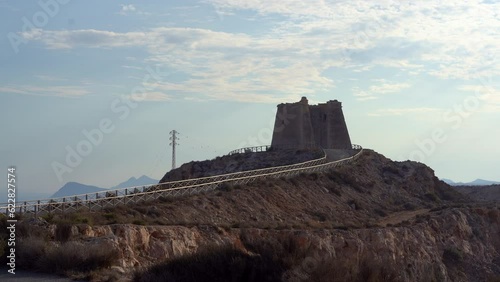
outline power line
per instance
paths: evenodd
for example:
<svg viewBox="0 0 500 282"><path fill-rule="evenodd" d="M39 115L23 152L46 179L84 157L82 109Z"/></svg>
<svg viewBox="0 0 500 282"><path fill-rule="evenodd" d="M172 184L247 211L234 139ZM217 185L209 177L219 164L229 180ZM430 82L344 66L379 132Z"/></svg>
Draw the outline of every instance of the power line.
<svg viewBox="0 0 500 282"><path fill-rule="evenodd" d="M168 139L171 140L170 144L172 147L172 169L175 169L176 167L176 145L180 145L176 141L180 139L175 135L180 133L175 130L171 130L170 133L171 137Z"/></svg>

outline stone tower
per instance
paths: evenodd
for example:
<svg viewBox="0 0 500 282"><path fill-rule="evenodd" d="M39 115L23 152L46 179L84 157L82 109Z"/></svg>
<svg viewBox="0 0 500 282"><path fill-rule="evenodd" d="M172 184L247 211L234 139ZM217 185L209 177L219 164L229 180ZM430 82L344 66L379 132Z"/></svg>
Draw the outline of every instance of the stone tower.
<svg viewBox="0 0 500 282"><path fill-rule="evenodd" d="M302 97L301 101L294 103L279 104L276 116L271 146L277 148L294 148L299 149L312 148L335 149L351 149L352 147L349 135L342 110L341 102L336 100L330 101L316 105L309 105L306 97Z"/></svg>

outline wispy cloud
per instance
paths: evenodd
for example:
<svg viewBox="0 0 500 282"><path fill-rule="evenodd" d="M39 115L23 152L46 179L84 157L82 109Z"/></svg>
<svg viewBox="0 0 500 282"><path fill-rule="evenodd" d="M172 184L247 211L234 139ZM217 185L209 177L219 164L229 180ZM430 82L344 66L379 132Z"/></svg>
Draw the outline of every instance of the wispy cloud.
<svg viewBox="0 0 500 282"><path fill-rule="evenodd" d="M383 94L399 92L404 89L411 87L412 86L408 83L383 83L379 85L374 85L370 86L369 91L373 93L378 93Z"/></svg>
<svg viewBox="0 0 500 282"><path fill-rule="evenodd" d="M374 79L373 81L379 83L370 86L366 89L361 89L360 87L356 86L352 88L353 95L355 96L358 101L363 101L374 100L379 98L381 94L397 93L407 88L411 87L411 84L407 83L392 83L384 79Z"/></svg>
<svg viewBox="0 0 500 282"><path fill-rule="evenodd" d="M500 112L500 89L494 85L490 83L484 83L486 84L468 85L462 85L458 87L458 90L467 92L471 92L472 97L476 97L482 103L482 107L481 111L486 112Z"/></svg>
<svg viewBox="0 0 500 282"><path fill-rule="evenodd" d="M85 89L80 87L74 86L7 86L3 87L0 87L0 93L13 94L31 95L38 96L48 96L70 98L74 98L83 96L90 93Z"/></svg>
<svg viewBox="0 0 500 282"><path fill-rule="evenodd" d="M369 72L381 67L396 70L413 76L425 73L441 79L472 79L480 77L500 75L500 66L496 54L500 53L498 32L499 20L493 11L500 10L500 3L486 3L478 0L470 1L427 2L411 3L407 1L386 0L380 1L341 1L327 2L320 0L302 1L294 0L282 1L210 0L216 11L227 14L249 11L256 12L256 17L266 18L272 27L259 33L247 33L223 32L200 28L159 27L141 31L120 32L103 30L47 30L35 29L21 34L26 40L40 42L50 49L143 47L149 54L145 62L158 64L181 73L187 77L184 81L164 81L161 86L166 93L176 92L180 95L193 92L208 99L216 98L246 100L250 97L263 97L253 101L273 101L274 97L297 96L331 90L335 85L326 73L329 69L340 68L357 73ZM409 87L406 83L389 82L352 90L353 94L361 101L377 99L383 94L400 92ZM120 7L123 12L131 13L140 10L135 6L130 4Z"/></svg>
<svg viewBox="0 0 500 282"><path fill-rule="evenodd" d="M145 70L141 67L127 65L123 65L121 67L123 68L130 69L141 70Z"/></svg>
<svg viewBox="0 0 500 282"><path fill-rule="evenodd" d="M292 43L279 39L254 37L244 34L238 34L191 28L156 28L146 32L133 32L119 33L107 31L87 30L63 31L52 31L36 30L24 36L29 39L41 41L52 49L64 49L81 47L104 48L136 46L145 46L150 53L149 63L159 64L189 75L189 79L181 82L164 81L159 87L168 93L199 93L210 99L234 99L242 101L265 102L275 102L278 97L291 96L295 98L321 90L333 88L333 81L322 74L323 70L330 66L310 58L308 54L301 54L299 49Z"/></svg>
<svg viewBox="0 0 500 282"><path fill-rule="evenodd" d="M121 5L121 9L118 13L118 14L123 15L137 14L140 15L149 15L149 13L142 11L139 10L135 5L131 4L127 4L125 5Z"/></svg>
<svg viewBox="0 0 500 282"><path fill-rule="evenodd" d="M364 90L362 90L358 87L357 86L352 88L353 95L355 96L358 101L365 101L379 99L376 96Z"/></svg>
<svg viewBox="0 0 500 282"><path fill-rule="evenodd" d="M398 116L410 114L413 115L425 114L426 115L430 113L438 113L442 111L440 109L424 107L419 107L417 108L397 108L381 109L371 113L368 113L369 116L377 116L375 117L384 116Z"/></svg>
<svg viewBox="0 0 500 282"><path fill-rule="evenodd" d="M129 95L127 97L128 99L133 100L140 102L162 102L171 100L170 96L164 93L156 91L150 91L152 92L147 92L141 93L140 98L139 96Z"/></svg>
<svg viewBox="0 0 500 282"><path fill-rule="evenodd" d="M67 79L56 76L48 75L35 75L34 77L40 80L45 81L67 81Z"/></svg>
<svg viewBox="0 0 500 282"><path fill-rule="evenodd" d="M104 48L118 47L139 46L144 45L148 36L145 33L139 32L117 33L109 31L93 30L72 30L50 31L39 29L33 29L29 31L21 33L21 34L26 40L39 41L45 44L50 49L69 49L77 47Z"/></svg>
<svg viewBox="0 0 500 282"><path fill-rule="evenodd" d="M122 11L127 12L132 11L136 11L136 9L134 5L130 4L128 5L122 5Z"/></svg>
<svg viewBox="0 0 500 282"><path fill-rule="evenodd" d="M284 35L294 35L306 38L317 37L317 47L327 51L331 45L335 49L342 48L347 60L363 62L367 65L382 65L398 68L398 61L402 63L404 68L416 68L443 79L472 79L486 75L500 75L500 65L496 54L500 53L497 30L500 23L496 11L500 10L500 2L475 0L471 1L461 1L457 0L433 2L429 1L414 2L393 0L373 1L343 1L327 2L320 0L303 1L295 0L282 1L210 0L212 4L220 10L236 11L241 10L251 10L263 15L278 14L288 18L276 31ZM411 70L412 74L418 74L419 70ZM419 67L425 64L425 68Z"/></svg>

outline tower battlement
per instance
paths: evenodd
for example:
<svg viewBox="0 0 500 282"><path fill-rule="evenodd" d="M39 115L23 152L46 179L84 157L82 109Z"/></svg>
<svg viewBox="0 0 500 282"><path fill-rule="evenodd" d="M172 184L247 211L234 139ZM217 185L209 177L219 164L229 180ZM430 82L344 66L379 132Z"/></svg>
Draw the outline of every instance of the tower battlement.
<svg viewBox="0 0 500 282"><path fill-rule="evenodd" d="M277 148L295 148L299 149L320 147L326 149L351 149L352 146L343 113L341 101L333 100L315 105L309 105L306 97L302 97L301 101L294 103L282 103L277 106L277 111L271 146Z"/></svg>

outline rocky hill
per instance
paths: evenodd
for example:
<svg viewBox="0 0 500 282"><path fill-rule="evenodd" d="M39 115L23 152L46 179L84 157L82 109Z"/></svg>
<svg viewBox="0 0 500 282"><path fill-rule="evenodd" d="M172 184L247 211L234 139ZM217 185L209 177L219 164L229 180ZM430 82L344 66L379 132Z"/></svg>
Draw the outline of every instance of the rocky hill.
<svg viewBox="0 0 500 282"><path fill-rule="evenodd" d="M470 197L471 198L477 201L482 201L486 202L491 201L500 201L500 185L490 185L486 186L454 186L453 188L459 192Z"/></svg>
<svg viewBox="0 0 500 282"><path fill-rule="evenodd" d="M42 232L52 242L50 246L33 254L25 250L42 244L27 240L20 244L19 260L23 257L39 263L28 267L45 266L56 254L59 261L71 256L63 251L78 248L97 248L117 252L101 254L98 261L111 268L91 271L90 279L101 280L127 277L136 281L395 281L486 281L500 278L500 212L497 204L477 204L436 178L433 171L423 164L412 162L394 162L373 151L366 150L355 162L323 173L310 173L291 178L267 179L242 186L226 186L217 191L188 197L161 199L155 202L106 209L99 213L78 213L45 217L48 223L38 220L27 221L24 233ZM62 272L75 271L70 264ZM219 165L206 163L209 168ZM68 226L68 222L81 223ZM26 239L19 233L21 242Z"/></svg>
<svg viewBox="0 0 500 282"><path fill-rule="evenodd" d="M200 161L194 161L187 163L176 169L169 171L165 175L160 181L160 183L172 181L211 176L236 172L250 170L293 164L307 161L319 158L324 155L323 151L317 150L274 150L276 151L258 152L252 152L241 154L228 155L216 158L212 160Z"/></svg>
<svg viewBox="0 0 500 282"><path fill-rule="evenodd" d="M367 150L355 165L349 165L324 173L305 174L291 179L270 179L252 183L245 186L224 186L220 192L178 199L152 207L158 218L168 224L221 224L246 227L283 226L291 227L305 224L337 226L369 226L375 224L379 218L394 212L419 209L429 209L443 204L467 201L465 197L436 178L433 171L424 165L412 162L393 162L379 154Z"/></svg>

